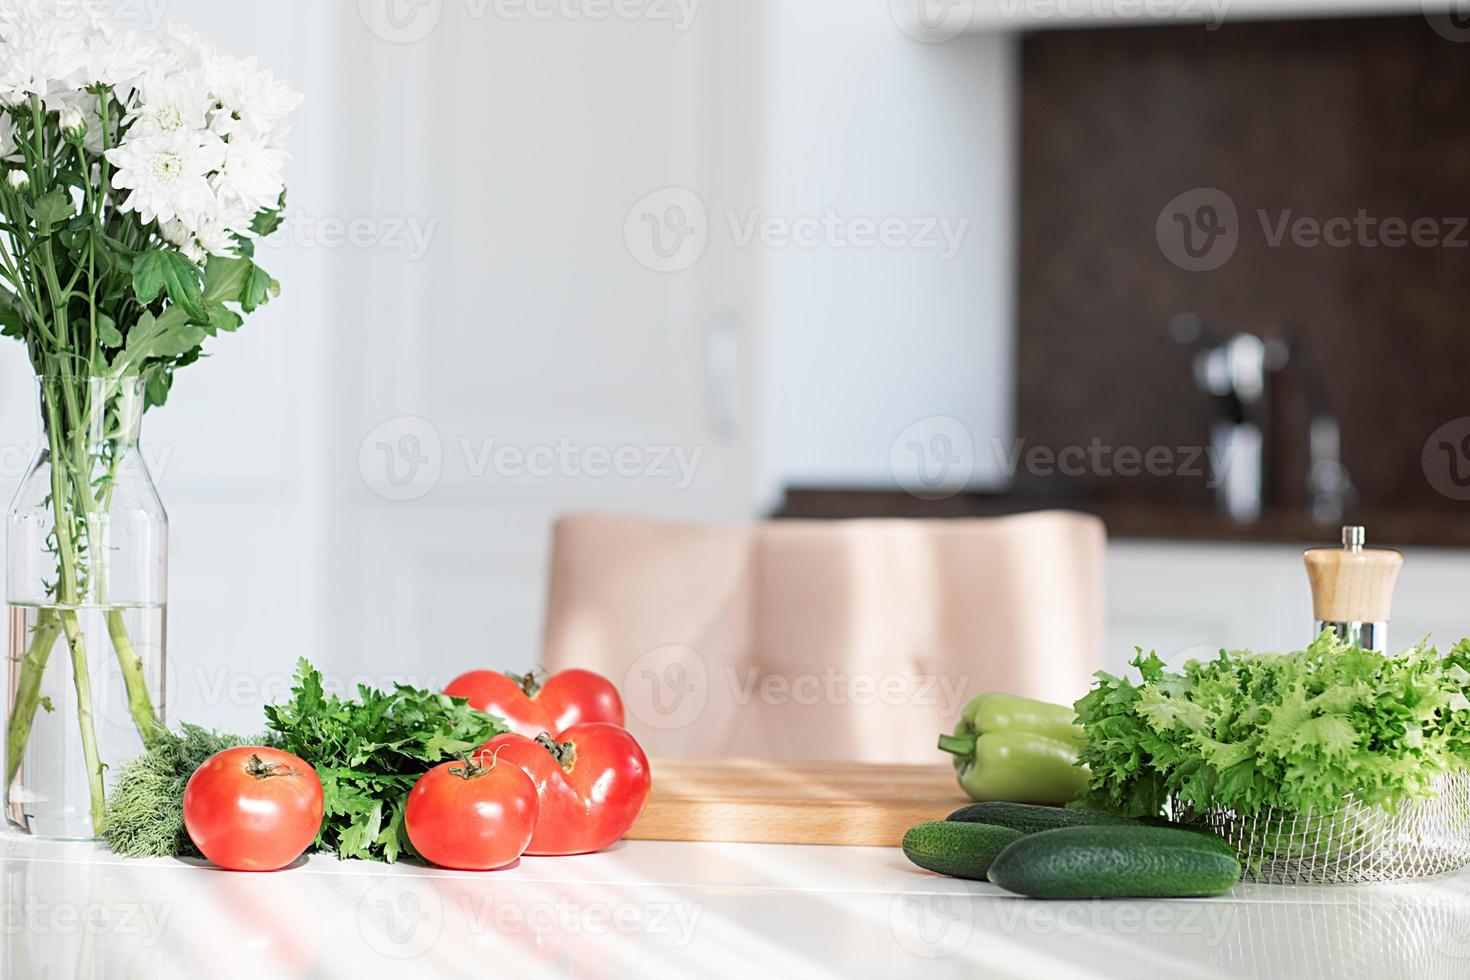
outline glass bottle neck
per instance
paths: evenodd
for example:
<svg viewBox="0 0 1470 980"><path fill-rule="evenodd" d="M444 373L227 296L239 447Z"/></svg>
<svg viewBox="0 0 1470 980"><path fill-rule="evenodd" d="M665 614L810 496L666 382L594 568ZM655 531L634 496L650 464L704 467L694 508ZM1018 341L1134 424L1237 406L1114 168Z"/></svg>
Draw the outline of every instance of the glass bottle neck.
<svg viewBox="0 0 1470 980"><path fill-rule="evenodd" d="M83 446L92 451L108 446L118 449L130 449L138 443L146 403L143 379L136 377L115 378L97 377L64 377L48 375L36 378L40 428L49 443Z"/></svg>

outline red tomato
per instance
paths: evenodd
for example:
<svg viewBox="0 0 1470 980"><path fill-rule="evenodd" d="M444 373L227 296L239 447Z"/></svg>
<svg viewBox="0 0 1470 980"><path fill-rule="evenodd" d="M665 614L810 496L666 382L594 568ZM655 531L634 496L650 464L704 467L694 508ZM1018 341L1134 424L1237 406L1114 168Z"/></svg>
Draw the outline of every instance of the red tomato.
<svg viewBox="0 0 1470 980"><path fill-rule="evenodd" d="M420 777L409 794L405 810L405 825L412 844L423 858L443 867L462 870L490 870L506 866L520 857L531 840L539 810L537 792L529 777L514 765L496 761L492 756L477 756L469 760L442 763Z"/></svg>
<svg viewBox="0 0 1470 980"><path fill-rule="evenodd" d="M564 855L596 851L615 843L626 834L643 810L651 788L651 775L647 758L631 734L619 726L597 722L574 725L555 738L546 733L533 740L512 732L498 736L486 744L480 754L494 753L500 764L520 766L532 779L540 799L540 816L526 853L533 855Z"/></svg>
<svg viewBox="0 0 1470 980"><path fill-rule="evenodd" d="M582 722L607 722L621 727L624 723L624 709L616 688L606 678L588 670L570 669L552 675L540 684L533 674L515 675L487 670L470 671L456 678L444 691L450 696L467 698L471 707L503 718L514 732L533 738L543 732L556 733Z"/></svg>
<svg viewBox="0 0 1470 980"><path fill-rule="evenodd" d="M323 786L313 768L294 754L266 747L244 746L224 750L210 757L192 776L186 786L183 803L185 825L191 839L209 861L229 870L274 871L295 861L314 840L320 828L324 810Z"/></svg>

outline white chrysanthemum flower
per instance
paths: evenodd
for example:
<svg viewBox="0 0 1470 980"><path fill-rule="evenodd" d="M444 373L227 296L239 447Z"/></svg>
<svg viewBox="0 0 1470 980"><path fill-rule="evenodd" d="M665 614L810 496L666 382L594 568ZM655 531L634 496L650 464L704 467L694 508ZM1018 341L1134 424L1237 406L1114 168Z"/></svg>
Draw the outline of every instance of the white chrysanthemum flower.
<svg viewBox="0 0 1470 980"><path fill-rule="evenodd" d="M80 142L85 135L88 127L82 108L74 104L63 105L58 114L58 124L65 139L75 142Z"/></svg>
<svg viewBox="0 0 1470 980"><path fill-rule="evenodd" d="M171 70L200 70L217 59L218 55L215 46L199 34L177 25L171 21L167 24L165 34L162 40L162 52Z"/></svg>
<svg viewBox="0 0 1470 980"><path fill-rule="evenodd" d="M211 115L211 127L223 136L241 132L268 135L277 122L301 104L303 97L275 78L271 72L258 70L256 58L239 59L221 56L208 66L209 84L219 106Z"/></svg>
<svg viewBox="0 0 1470 980"><path fill-rule="evenodd" d="M160 224L159 231L164 240L178 248L182 249L193 242L194 237L193 232L178 219L174 218Z"/></svg>
<svg viewBox="0 0 1470 980"><path fill-rule="evenodd" d="M107 158L117 169L113 182L120 189L132 191L121 206L121 210L137 212L145 223L153 221L166 222L175 218L194 231L218 210L218 204L208 178L223 162L225 146L216 134L180 128L171 132L137 136L130 133L121 146L107 151Z"/></svg>
<svg viewBox="0 0 1470 980"><path fill-rule="evenodd" d="M208 254L224 257L233 257L237 255L238 243L235 237L239 230L233 225L238 219L238 214L207 218L202 221L195 235L195 239L201 249Z"/></svg>
<svg viewBox="0 0 1470 980"><path fill-rule="evenodd" d="M172 72L155 71L149 74L142 83L140 104L130 117L132 124L131 132L139 135L166 134L181 130L202 130L207 128L208 110L213 102L202 72L189 70Z"/></svg>
<svg viewBox="0 0 1470 980"><path fill-rule="evenodd" d="M16 29L32 25L53 25L62 27L71 32L83 35L89 32L102 29L106 19L93 3L89 3L84 0L8 0L0 10L0 28L7 36Z"/></svg>
<svg viewBox="0 0 1470 980"><path fill-rule="evenodd" d="M92 34L87 43L87 61L77 77L80 89L99 84L113 87L119 99L125 101L144 76L159 63L160 55L158 47L132 31L118 32L106 28Z"/></svg>
<svg viewBox="0 0 1470 980"><path fill-rule="evenodd" d="M237 133L228 140L223 163L211 182L223 203L252 216L261 209L275 206L284 188L282 172L286 155L284 151L270 146L263 137L250 133Z"/></svg>
<svg viewBox="0 0 1470 980"><path fill-rule="evenodd" d="M44 96L57 90L72 87L69 78L87 63L86 34L76 21L64 17L53 21L23 18L2 28L4 40L0 45L0 102L10 106L22 105L33 96Z"/></svg>
<svg viewBox="0 0 1470 980"><path fill-rule="evenodd" d="M173 219L164 223L160 227L160 232L165 241L174 246L194 263L202 264L208 255L197 239L194 233L178 219Z"/></svg>
<svg viewBox="0 0 1470 980"><path fill-rule="evenodd" d="M16 169L12 169L7 173L6 178L7 183L12 189L19 190L29 186L30 182L30 178L24 170Z"/></svg>
<svg viewBox="0 0 1470 980"><path fill-rule="evenodd" d="M182 221L175 219L162 225L160 231L165 240L193 261L202 265L211 254L226 257L238 257L237 229L233 228L228 217L206 217L196 230L188 228Z"/></svg>

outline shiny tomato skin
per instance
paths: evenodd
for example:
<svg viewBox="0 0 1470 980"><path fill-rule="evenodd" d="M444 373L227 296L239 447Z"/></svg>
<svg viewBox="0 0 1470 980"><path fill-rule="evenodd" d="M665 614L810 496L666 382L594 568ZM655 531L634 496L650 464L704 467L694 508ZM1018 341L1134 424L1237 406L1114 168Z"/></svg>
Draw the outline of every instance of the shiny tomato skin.
<svg viewBox="0 0 1470 980"><path fill-rule="evenodd" d="M570 668L550 676L533 695L528 695L518 679L497 671L477 670L467 672L454 679L443 692L451 696L466 698L472 708L503 718L512 731L533 738L543 732L556 733L582 722L605 722L622 726L625 719L623 704L615 686L607 679L591 671Z"/></svg>
<svg viewBox="0 0 1470 980"><path fill-rule="evenodd" d="M524 853L532 838L540 805L533 782L517 766L496 762L487 756L480 760L444 762L420 777L409 794L405 810L405 823L409 838L422 858L442 867L459 870L493 870L511 864Z"/></svg>
<svg viewBox="0 0 1470 980"><path fill-rule="evenodd" d="M602 850L623 838L644 809L651 787L651 771L646 756L632 735L619 726L601 722L574 725L556 737L556 743L571 743L571 765L565 768L543 744L515 733L507 733L490 740L481 751L482 756L493 753L501 765L509 763L524 769L534 783L542 804L534 835L525 852L530 855L566 855Z"/></svg>
<svg viewBox="0 0 1470 980"><path fill-rule="evenodd" d="M223 869L245 871L274 871L295 861L315 839L323 819L324 801L322 785L313 767L291 753L266 747L244 746L224 750L207 759L187 782L183 803L185 830L206 858Z"/></svg>
<svg viewBox="0 0 1470 980"><path fill-rule="evenodd" d="M517 681L501 672L489 670L474 670L456 677L443 692L449 696L466 698L470 707L502 718L511 730L533 737L541 732L552 730L552 721L545 708L535 700L526 695Z"/></svg>
<svg viewBox="0 0 1470 980"><path fill-rule="evenodd" d="M624 708L616 687L606 678L592 671L573 668L550 675L535 699L543 705L550 718L552 726L545 731L560 733L580 723L603 722L622 727L625 721Z"/></svg>

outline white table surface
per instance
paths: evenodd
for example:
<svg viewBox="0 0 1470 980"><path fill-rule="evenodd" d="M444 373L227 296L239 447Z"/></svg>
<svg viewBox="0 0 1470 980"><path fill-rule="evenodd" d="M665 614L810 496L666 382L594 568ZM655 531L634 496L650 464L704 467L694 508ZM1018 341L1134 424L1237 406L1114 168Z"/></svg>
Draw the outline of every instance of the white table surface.
<svg viewBox="0 0 1470 980"><path fill-rule="evenodd" d="M1399 884L1325 887L1240 886L1218 899L1180 901L1041 902L1019 899L987 884L942 878L913 869L895 848L625 842L599 855L525 860L503 871L475 874L331 859L317 854L281 873L229 873L184 860L122 860L91 844L38 841L0 832L0 978L400 977L404 976L734 978L910 976L1064 978L1416 978L1470 978L1470 873Z"/></svg>

